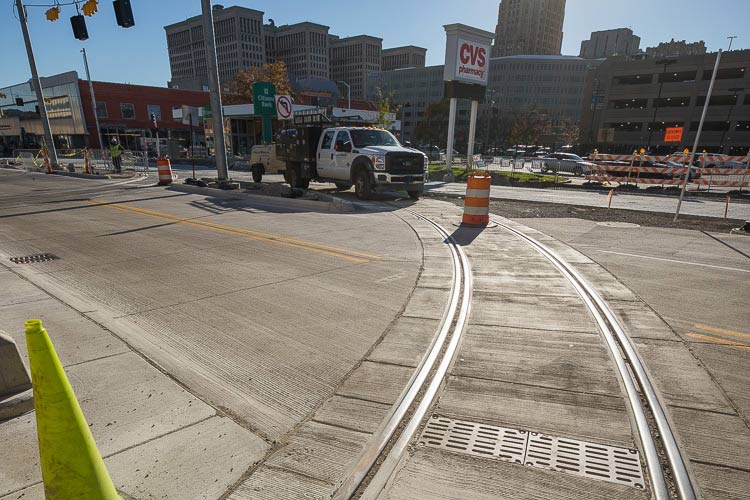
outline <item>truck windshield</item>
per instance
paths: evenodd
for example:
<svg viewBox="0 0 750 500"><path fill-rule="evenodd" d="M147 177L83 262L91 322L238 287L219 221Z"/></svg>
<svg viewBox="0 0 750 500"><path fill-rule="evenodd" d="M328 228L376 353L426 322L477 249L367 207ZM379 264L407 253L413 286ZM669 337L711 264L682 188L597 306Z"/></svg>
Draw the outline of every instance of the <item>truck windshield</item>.
<svg viewBox="0 0 750 500"><path fill-rule="evenodd" d="M399 146L399 144L395 138L389 133L383 130L365 129L353 129L349 132L351 133L351 138L355 147L362 148L370 146Z"/></svg>

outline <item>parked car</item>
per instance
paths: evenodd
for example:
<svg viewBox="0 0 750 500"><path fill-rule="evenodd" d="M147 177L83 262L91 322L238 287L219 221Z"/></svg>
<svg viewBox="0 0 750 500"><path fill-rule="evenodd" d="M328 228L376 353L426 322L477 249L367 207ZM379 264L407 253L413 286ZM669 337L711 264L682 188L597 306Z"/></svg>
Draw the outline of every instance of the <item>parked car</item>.
<svg viewBox="0 0 750 500"><path fill-rule="evenodd" d="M550 171L564 172L568 172L578 176L592 173L593 169L594 163L585 160L579 156L571 153L567 153L557 152L542 158L542 172L546 173Z"/></svg>

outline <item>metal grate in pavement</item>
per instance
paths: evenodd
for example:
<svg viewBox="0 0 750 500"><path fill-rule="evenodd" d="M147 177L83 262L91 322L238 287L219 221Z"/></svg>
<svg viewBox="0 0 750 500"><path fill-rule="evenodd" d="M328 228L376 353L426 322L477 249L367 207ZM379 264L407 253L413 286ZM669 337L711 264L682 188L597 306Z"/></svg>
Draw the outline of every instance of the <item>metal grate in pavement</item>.
<svg viewBox="0 0 750 500"><path fill-rule="evenodd" d="M645 484L639 454L637 450L594 443L474 422L452 419L435 415L427 423L419 440L419 444L474 456L511 462L635 487L643 489Z"/></svg>
<svg viewBox="0 0 750 500"><path fill-rule="evenodd" d="M9 260L14 263L19 264L26 264L43 262L60 259L61 258L57 256L49 253L42 253L44 254L39 254L17 257L11 257Z"/></svg>

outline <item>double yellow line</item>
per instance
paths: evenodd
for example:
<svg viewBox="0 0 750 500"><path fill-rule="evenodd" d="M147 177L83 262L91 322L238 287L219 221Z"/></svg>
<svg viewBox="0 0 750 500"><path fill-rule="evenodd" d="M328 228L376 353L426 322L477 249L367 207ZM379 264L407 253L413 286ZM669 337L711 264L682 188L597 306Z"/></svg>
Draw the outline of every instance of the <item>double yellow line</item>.
<svg viewBox="0 0 750 500"><path fill-rule="evenodd" d="M365 263L382 257L352 250L324 244L316 243L248 229L184 217L148 209L112 203L104 200L87 201L89 204L137 215L173 222L219 233L228 234L252 240L315 253L359 263Z"/></svg>
<svg viewBox="0 0 750 500"><path fill-rule="evenodd" d="M732 346L741 349L750 349L750 345L746 343L726 339L719 336L719 335L743 339L747 342L750 341L750 334L738 332L731 330L698 324L692 325L697 329L709 332L714 335L708 335L692 332L687 334L687 336L698 340L707 341L718 344Z"/></svg>

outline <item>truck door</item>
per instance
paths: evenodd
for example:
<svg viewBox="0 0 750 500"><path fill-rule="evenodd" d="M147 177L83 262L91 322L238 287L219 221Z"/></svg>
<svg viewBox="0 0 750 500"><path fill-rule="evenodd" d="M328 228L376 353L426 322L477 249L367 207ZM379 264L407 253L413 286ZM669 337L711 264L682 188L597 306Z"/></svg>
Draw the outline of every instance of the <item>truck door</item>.
<svg viewBox="0 0 750 500"><path fill-rule="evenodd" d="M345 130L342 130L337 133L335 144L335 150L334 157L335 163L331 177L337 179L344 179L348 180L350 176L350 160L353 147L349 132Z"/></svg>
<svg viewBox="0 0 750 500"><path fill-rule="evenodd" d="M333 149L335 130L327 130L322 136L317 155L317 169L319 177L331 177L334 164L334 151Z"/></svg>

